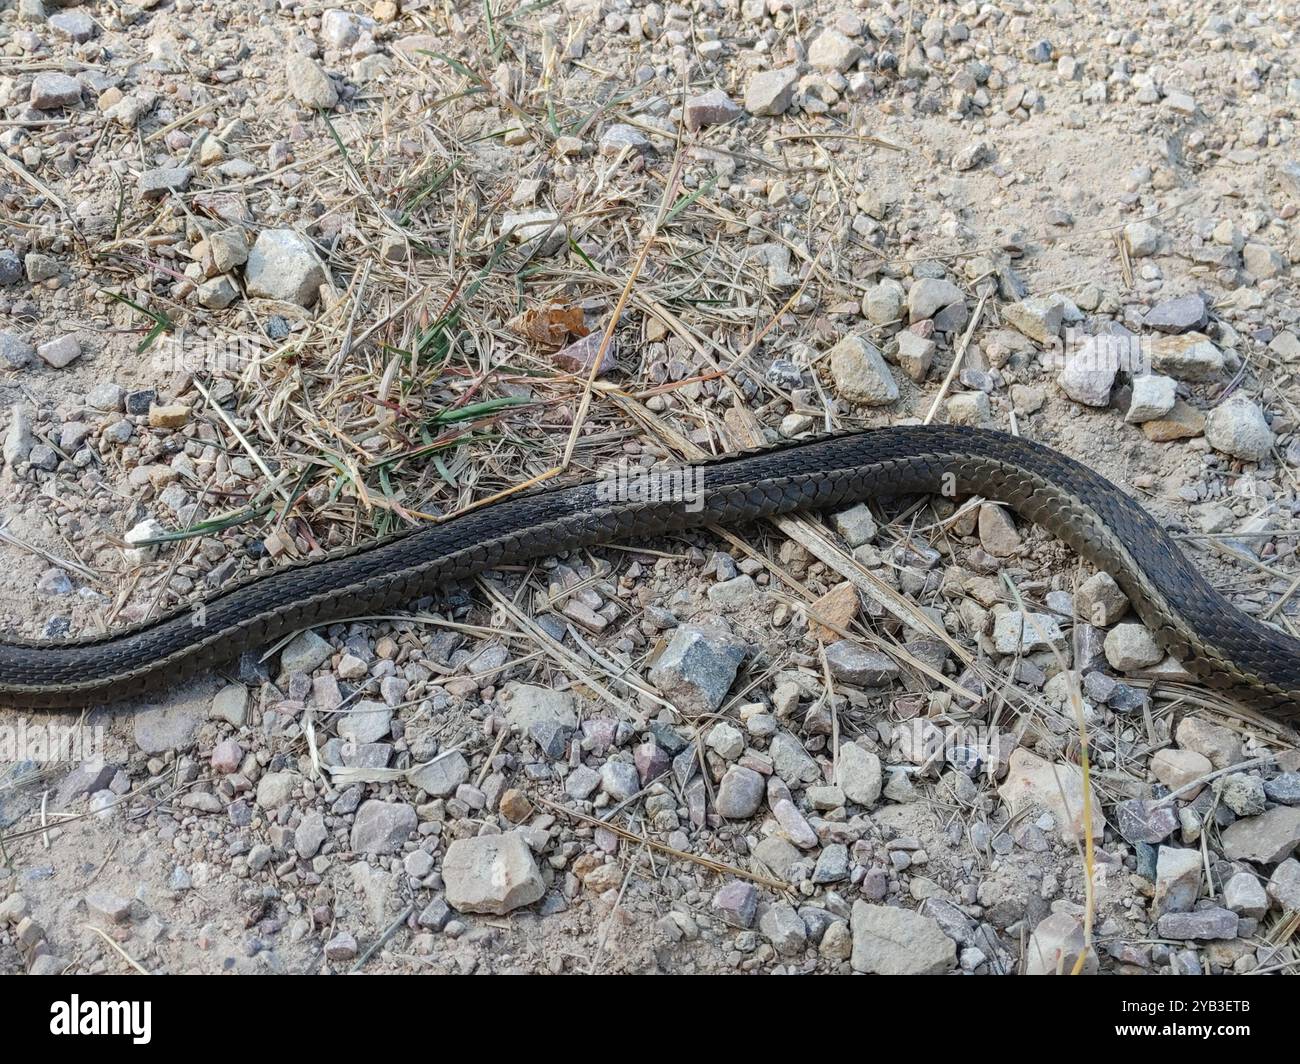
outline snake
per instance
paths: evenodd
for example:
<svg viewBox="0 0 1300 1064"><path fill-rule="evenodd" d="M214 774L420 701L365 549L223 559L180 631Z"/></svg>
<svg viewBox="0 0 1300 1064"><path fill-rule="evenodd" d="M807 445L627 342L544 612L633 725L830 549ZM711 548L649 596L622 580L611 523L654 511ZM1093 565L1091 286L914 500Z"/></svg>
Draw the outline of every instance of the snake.
<svg viewBox="0 0 1300 1064"><path fill-rule="evenodd" d="M1098 570L1109 572L1159 646L1202 683L1234 700L1282 720L1300 718L1300 641L1236 609L1197 569L1168 532L1142 505L1090 467L1039 442L991 429L946 425L899 425L792 440L675 467L659 467L651 487L599 477L531 488L436 522L314 558L293 561L233 582L198 602L116 630L61 641L0 636L0 706L72 710L163 690L305 629L392 610L494 568L608 543L636 542L697 528L735 525L804 511L834 512L875 497L921 494L982 498L1005 505L1065 543ZM686 483L697 486L690 493L661 489Z"/></svg>

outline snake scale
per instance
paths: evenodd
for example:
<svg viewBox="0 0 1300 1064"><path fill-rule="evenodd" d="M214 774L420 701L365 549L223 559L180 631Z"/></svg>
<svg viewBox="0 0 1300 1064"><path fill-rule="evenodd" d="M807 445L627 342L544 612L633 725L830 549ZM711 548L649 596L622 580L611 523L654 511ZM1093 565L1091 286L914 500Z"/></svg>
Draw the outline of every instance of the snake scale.
<svg viewBox="0 0 1300 1064"><path fill-rule="evenodd" d="M0 707L75 708L167 688L192 675L300 629L389 609L496 566L611 541L636 540L707 525L740 523L798 511L837 509L874 496L939 492L985 495L1045 528L1115 579L1159 644L1206 684L1243 703L1282 719L1300 716L1300 641L1239 612L1205 580L1166 532L1138 503L1094 471L1044 445L994 431L948 426L899 426L817 438L697 463L691 468L702 487L702 504L689 507L674 499L618 501L596 481L534 489L439 523L318 559L282 566L233 585L194 606L103 635L55 643L0 636Z"/></svg>

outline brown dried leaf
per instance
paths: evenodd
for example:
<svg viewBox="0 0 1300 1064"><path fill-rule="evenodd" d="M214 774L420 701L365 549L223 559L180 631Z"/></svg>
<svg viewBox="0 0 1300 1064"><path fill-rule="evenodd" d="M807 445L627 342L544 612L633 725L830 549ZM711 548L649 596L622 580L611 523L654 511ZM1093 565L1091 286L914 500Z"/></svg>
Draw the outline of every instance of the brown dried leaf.
<svg viewBox="0 0 1300 1064"><path fill-rule="evenodd" d="M541 345L552 347L560 347L572 339L586 336L589 332L584 323L584 314L581 307L555 304L545 307L528 309L509 322L509 327L521 335Z"/></svg>

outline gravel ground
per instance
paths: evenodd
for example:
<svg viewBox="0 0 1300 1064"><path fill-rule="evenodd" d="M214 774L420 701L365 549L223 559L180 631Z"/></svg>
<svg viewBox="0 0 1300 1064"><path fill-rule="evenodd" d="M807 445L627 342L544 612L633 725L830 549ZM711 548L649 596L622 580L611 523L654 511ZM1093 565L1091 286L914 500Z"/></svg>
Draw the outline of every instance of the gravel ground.
<svg viewBox="0 0 1300 1064"><path fill-rule="evenodd" d="M1142 501L1239 608L1295 633L1299 333L1299 22L1293 5L841 3L573 0L552 3L0 2L0 624L27 637L95 633L181 608L243 576L435 519L538 482L685 459L836 429L931 421L998 427L1081 458ZM0 709L0 972L365 972L1294 973L1300 960L1300 756L1293 731L1201 688L1160 652L1113 581L985 499L886 498L836 514L580 551L507 568L391 615L308 631L150 701L89 710L79 721L101 742L81 763L53 762L23 739L77 719Z"/></svg>

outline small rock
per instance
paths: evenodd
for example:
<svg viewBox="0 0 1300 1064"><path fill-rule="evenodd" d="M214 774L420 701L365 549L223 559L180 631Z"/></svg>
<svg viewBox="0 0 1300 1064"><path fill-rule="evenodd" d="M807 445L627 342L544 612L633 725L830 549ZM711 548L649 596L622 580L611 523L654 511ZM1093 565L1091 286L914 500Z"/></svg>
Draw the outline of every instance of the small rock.
<svg viewBox="0 0 1300 1064"><path fill-rule="evenodd" d="M442 870L448 904L457 911L501 915L539 900L545 892L545 885L531 851L520 832L508 832L500 835L489 835L453 841L447 849Z"/></svg>
<svg viewBox="0 0 1300 1064"><path fill-rule="evenodd" d="M1115 626L1106 637L1104 647L1106 658L1111 667L1121 672L1133 672L1159 663L1165 656L1144 624L1124 623Z"/></svg>
<svg viewBox="0 0 1300 1064"><path fill-rule="evenodd" d="M327 280L326 274L309 241L291 229L267 229L260 233L248 258L245 275L249 295L293 303L306 308L316 303L320 288Z"/></svg>
<svg viewBox="0 0 1300 1064"><path fill-rule="evenodd" d="M840 340L829 352L830 371L838 392L847 399L873 406L890 404L899 398L899 390L879 350L865 338L857 335L849 335Z"/></svg>
<svg viewBox="0 0 1300 1064"><path fill-rule="evenodd" d="M701 95L688 98L684 106L684 118L687 129L694 131L711 126L729 123L744 115L744 109L732 101L728 95L720 89L714 89Z"/></svg>
<svg viewBox="0 0 1300 1064"><path fill-rule="evenodd" d="M1173 409L1177 399L1176 391L1177 383L1173 378L1158 374L1144 374L1133 379L1130 404L1124 419L1130 423L1141 423L1164 417Z"/></svg>
<svg viewBox="0 0 1300 1064"><path fill-rule="evenodd" d="M331 81L320 65L306 55L290 48L285 58L285 73L286 83L293 98L307 108L328 110L338 103L338 94Z"/></svg>
<svg viewBox="0 0 1300 1064"><path fill-rule="evenodd" d="M70 364L81 356L82 352L80 345L76 337L71 334L67 334L37 346L37 353L46 363L55 368L63 368Z"/></svg>
<svg viewBox="0 0 1300 1064"><path fill-rule="evenodd" d="M853 944L850 963L854 971L887 975L938 975L950 971L956 964L956 944L945 935L936 921L906 909L854 901L851 922Z"/></svg>
<svg viewBox="0 0 1300 1064"><path fill-rule="evenodd" d="M1233 939L1238 935L1239 918L1236 913L1224 908L1208 908L1190 912L1175 912L1161 916L1157 923L1158 934L1163 938L1178 940L1200 940Z"/></svg>
<svg viewBox="0 0 1300 1064"><path fill-rule="evenodd" d="M351 833L350 845L353 852L374 855L398 853L417 828L418 820L414 807L401 802L388 802L373 799L363 802L356 814ZM449 851L447 861L451 861Z"/></svg>
<svg viewBox="0 0 1300 1064"><path fill-rule="evenodd" d="M1198 295L1187 295L1161 301L1147 313L1142 322L1144 326L1161 332L1174 334L1201 329L1206 325L1208 316L1204 299Z"/></svg>
<svg viewBox="0 0 1300 1064"><path fill-rule="evenodd" d="M752 75L747 84L745 94L745 108L750 114L758 116L778 116L785 112L793 101L794 90L799 78L799 70L795 65L772 70L759 72Z"/></svg>
<svg viewBox="0 0 1300 1064"><path fill-rule="evenodd" d="M756 812L765 793L765 782L759 773L739 765L732 765L724 774L716 796L716 808L719 815L729 819L746 819Z"/></svg>
<svg viewBox="0 0 1300 1064"><path fill-rule="evenodd" d="M1205 427L1205 437L1215 449L1244 461L1259 462L1268 457L1273 447L1274 436L1259 406L1244 395L1236 394L1210 412Z"/></svg>
<svg viewBox="0 0 1300 1064"><path fill-rule="evenodd" d="M1084 826L1084 799L1081 769L1076 765L1064 762L1053 764L1023 748L1018 748L1010 754L1008 775L999 788L999 795L1015 815L1025 808L1043 809L1052 814L1065 841L1072 841L1082 838ZM1091 805L1092 817L1091 826L1093 838L1101 839L1106 823L1095 795Z"/></svg>

